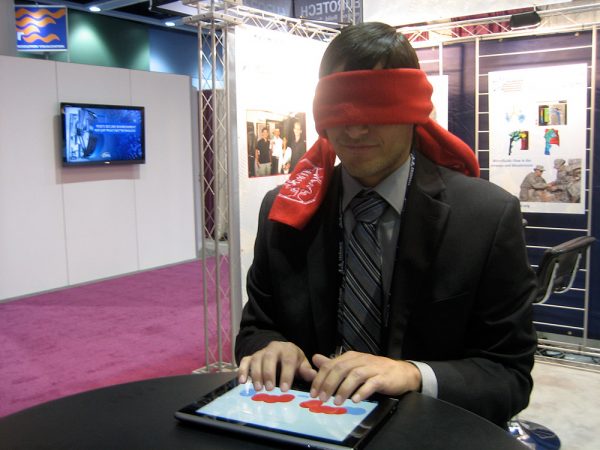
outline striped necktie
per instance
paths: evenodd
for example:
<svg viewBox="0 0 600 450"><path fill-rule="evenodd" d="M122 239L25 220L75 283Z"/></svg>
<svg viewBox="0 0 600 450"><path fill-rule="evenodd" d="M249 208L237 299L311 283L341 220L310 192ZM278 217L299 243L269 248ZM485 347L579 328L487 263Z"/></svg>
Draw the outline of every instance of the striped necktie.
<svg viewBox="0 0 600 450"><path fill-rule="evenodd" d="M382 317L382 254L377 232L377 222L389 204L375 192L370 190L363 190L350 203L350 207L354 215L356 223L346 246L346 256L344 296L340 311L340 333L344 350L352 350L379 355L381 351Z"/></svg>

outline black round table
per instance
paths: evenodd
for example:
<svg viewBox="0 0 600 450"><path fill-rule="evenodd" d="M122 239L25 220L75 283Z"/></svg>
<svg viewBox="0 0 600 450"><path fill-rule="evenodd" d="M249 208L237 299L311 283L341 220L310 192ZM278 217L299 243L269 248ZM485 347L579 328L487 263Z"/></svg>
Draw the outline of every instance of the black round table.
<svg viewBox="0 0 600 450"><path fill-rule="evenodd" d="M5 449L190 449L272 449L281 448L275 443L179 423L173 416L175 411L195 400L205 393L233 378L232 373L221 373L160 378L108 387L63 398L39 405L0 419L0 448ZM471 450L493 449L498 450L522 450L526 448L505 431L478 416L451 404L415 393L411 393L402 397L395 413L366 446L366 449Z"/></svg>

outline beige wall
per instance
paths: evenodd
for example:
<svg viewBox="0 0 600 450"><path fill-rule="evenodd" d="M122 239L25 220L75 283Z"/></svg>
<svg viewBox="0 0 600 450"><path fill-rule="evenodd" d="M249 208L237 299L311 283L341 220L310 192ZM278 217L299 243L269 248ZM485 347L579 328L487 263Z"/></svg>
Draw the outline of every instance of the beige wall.
<svg viewBox="0 0 600 450"><path fill-rule="evenodd" d="M191 259L196 256L192 148L192 91L189 77L157 73L0 56L0 203L0 300ZM61 101L145 106L146 121L146 164L137 165L62 168L59 152L61 141L59 107Z"/></svg>
<svg viewBox="0 0 600 450"><path fill-rule="evenodd" d="M0 0L0 55L16 56L16 32L15 27L14 4L13 0Z"/></svg>

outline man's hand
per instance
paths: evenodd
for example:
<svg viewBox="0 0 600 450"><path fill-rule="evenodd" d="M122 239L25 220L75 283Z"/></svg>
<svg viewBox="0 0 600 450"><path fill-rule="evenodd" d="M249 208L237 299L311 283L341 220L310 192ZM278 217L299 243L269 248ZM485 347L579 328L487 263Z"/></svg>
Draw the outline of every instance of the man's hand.
<svg viewBox="0 0 600 450"><path fill-rule="evenodd" d="M409 362L368 354L350 351L332 359L319 354L313 356L312 361L319 370L312 383L310 394L313 398L318 396L321 401L326 401L335 394L334 403L340 405L351 396L352 401L358 402L367 398L376 392L387 395L399 395L409 391L416 391L420 389L421 383L421 374L417 367Z"/></svg>
<svg viewBox="0 0 600 450"><path fill-rule="evenodd" d="M256 392L261 390L263 386L269 391L275 387L276 383L276 374L278 366L280 367L280 375L279 386L282 391L287 391L291 386L295 375L297 374L305 381L310 382L316 377L316 372L312 367L302 350L297 346L289 342L282 342L274 341L269 343L266 347L249 356L244 357L240 362L238 370L238 378L240 383L245 383L250 375Z"/></svg>

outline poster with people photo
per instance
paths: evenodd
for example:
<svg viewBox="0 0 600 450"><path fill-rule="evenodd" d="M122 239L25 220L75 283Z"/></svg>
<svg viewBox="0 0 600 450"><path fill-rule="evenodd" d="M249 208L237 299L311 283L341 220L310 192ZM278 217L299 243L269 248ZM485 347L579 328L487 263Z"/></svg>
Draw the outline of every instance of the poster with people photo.
<svg viewBox="0 0 600 450"><path fill-rule="evenodd" d="M249 178L277 175L289 175L298 161L307 150L305 133L306 125L306 113L280 113L269 111L246 110L248 173Z"/></svg>
<svg viewBox="0 0 600 450"><path fill-rule="evenodd" d="M318 79L320 61L327 43L323 41L289 33L242 24L235 27L228 40L234 35L234 48L235 72L231 78L235 80L235 131L233 162L237 165L235 196L234 200L237 204L236 213L239 217L240 263L240 285L245 286L247 272L252 262L258 223L257 218L265 194L283 184L289 177L287 171L292 172L298 160L311 147L318 138L312 114L313 98ZM257 145L265 127L270 151L271 141L274 140L275 156L279 157L278 150L282 151L276 165L272 158L259 154L258 161L262 156L265 166L257 166ZM292 150L288 168L286 152L288 147ZM243 302L247 299L246 289L241 289ZM279 129L280 144L276 137L275 127ZM284 148L283 137L287 140Z"/></svg>
<svg viewBox="0 0 600 450"><path fill-rule="evenodd" d="M586 149L587 68L585 64L570 65L503 71L489 73L490 180L519 197L523 212L584 214L585 210L584 198Z"/></svg>

